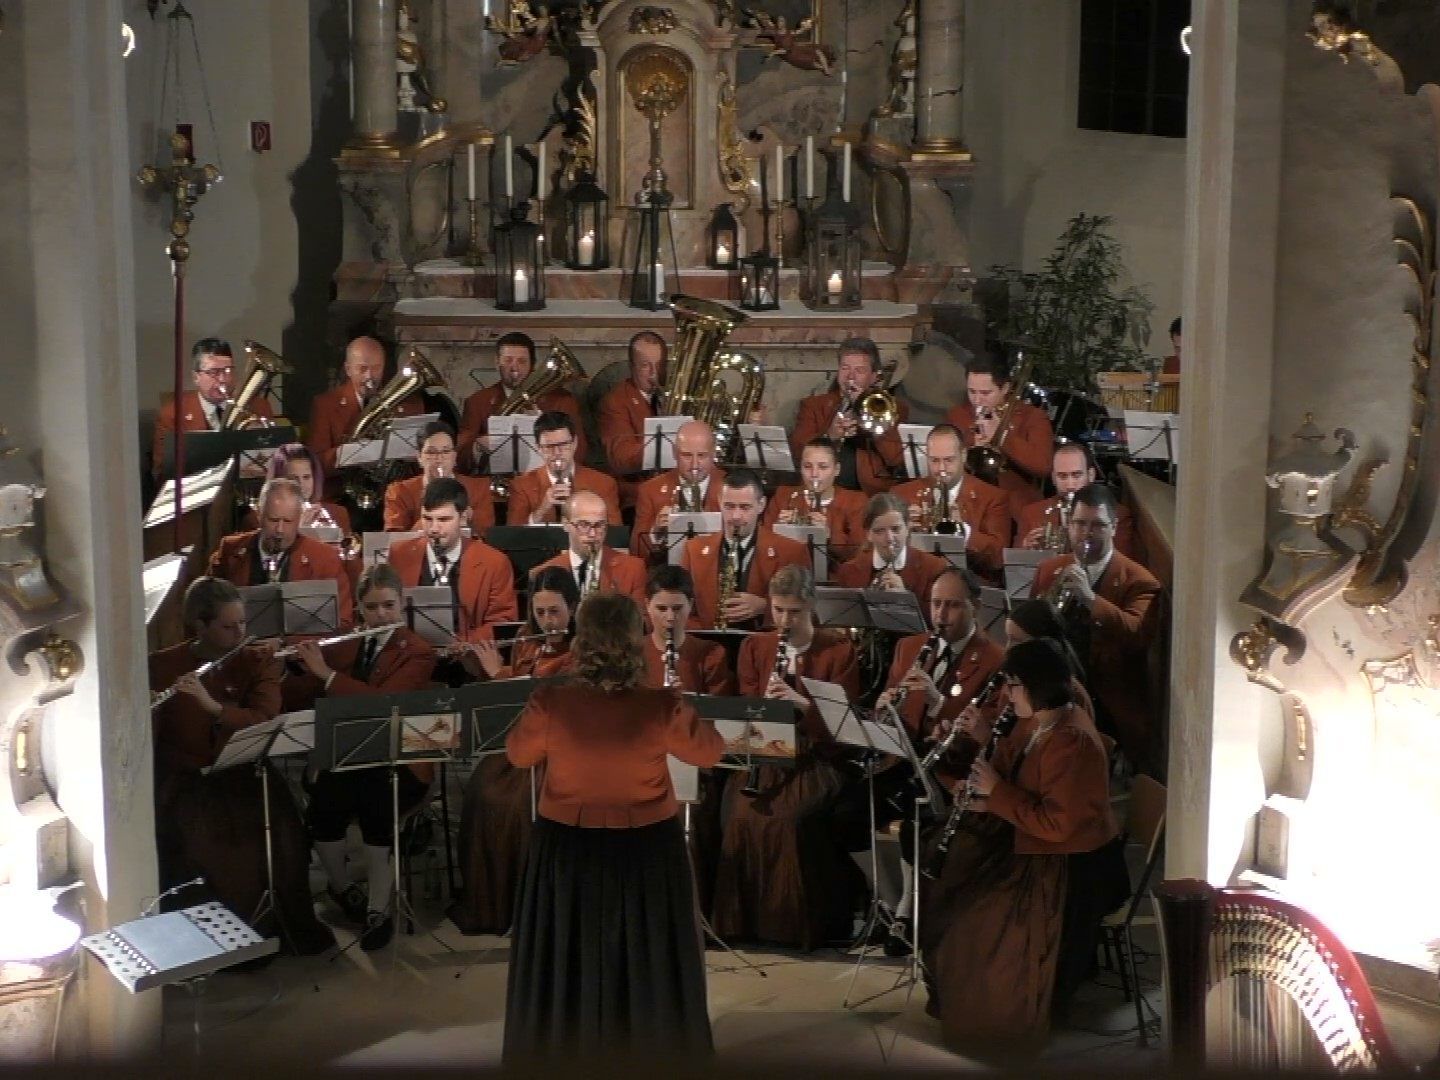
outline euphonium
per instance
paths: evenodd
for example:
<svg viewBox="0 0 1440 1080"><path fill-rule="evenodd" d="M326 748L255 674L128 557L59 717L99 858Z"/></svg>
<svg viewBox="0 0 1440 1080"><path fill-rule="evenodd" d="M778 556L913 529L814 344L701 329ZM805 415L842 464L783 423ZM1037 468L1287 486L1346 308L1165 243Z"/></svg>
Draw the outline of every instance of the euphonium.
<svg viewBox="0 0 1440 1080"><path fill-rule="evenodd" d="M244 430L253 428L274 426L273 421L254 412L249 406L268 391L270 381L277 375L293 374L294 368L274 351L254 341L245 340L243 350L247 365L239 384L239 390L228 402L220 430Z"/></svg>
<svg viewBox="0 0 1440 1080"><path fill-rule="evenodd" d="M731 537L727 546L721 554L721 562L717 594L717 605L714 629L728 629L728 621L725 611L728 603L737 593L740 568L740 542L738 537Z"/></svg>
<svg viewBox="0 0 1440 1080"><path fill-rule="evenodd" d="M859 429L872 436L880 436L896 426L899 420L899 405L888 387L895 371L895 365L888 365L875 386L861 396L853 404Z"/></svg>
<svg viewBox="0 0 1440 1080"><path fill-rule="evenodd" d="M423 389L444 389L446 385L444 378L420 350L413 346L407 349L398 372L363 409L348 436L347 441L357 441L376 437L382 427L394 418L402 401L412 394Z"/></svg>
<svg viewBox="0 0 1440 1080"><path fill-rule="evenodd" d="M584 377L584 370L571 350L556 337L551 337L548 356L537 362L530 372L511 392L495 415L507 416L540 408L540 399L573 381Z"/></svg>
<svg viewBox="0 0 1440 1080"><path fill-rule="evenodd" d="M764 369L758 358L741 351L721 351L726 337L749 317L728 305L677 294L669 303L676 325L676 338L667 366L667 375L659 410L661 415L689 415L709 425L715 434L719 456L723 459L736 439L737 429L758 406L764 392ZM739 394L731 393L724 382L726 373L737 374L742 383Z"/></svg>
<svg viewBox="0 0 1440 1080"><path fill-rule="evenodd" d="M1008 467L1008 459L1003 450L1016 410L1029 383L1035 362L1033 352L1026 349L1019 351L1019 362L1010 376L1009 388L1001 403L994 411L999 422L987 446L974 445L967 450L965 468L968 473L991 485L998 485L1001 473Z"/></svg>

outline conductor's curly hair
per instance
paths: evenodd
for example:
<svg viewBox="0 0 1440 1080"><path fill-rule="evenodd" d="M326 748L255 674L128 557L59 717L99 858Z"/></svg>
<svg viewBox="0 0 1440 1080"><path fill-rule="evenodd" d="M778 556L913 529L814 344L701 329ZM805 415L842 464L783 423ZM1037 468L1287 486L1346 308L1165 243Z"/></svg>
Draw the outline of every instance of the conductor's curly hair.
<svg viewBox="0 0 1440 1080"><path fill-rule="evenodd" d="M642 685L646 670L644 653L641 643L643 629L640 609L628 595L602 590L586 597L581 603L576 616L576 631L572 651L574 656L573 675L612 693Z"/></svg>

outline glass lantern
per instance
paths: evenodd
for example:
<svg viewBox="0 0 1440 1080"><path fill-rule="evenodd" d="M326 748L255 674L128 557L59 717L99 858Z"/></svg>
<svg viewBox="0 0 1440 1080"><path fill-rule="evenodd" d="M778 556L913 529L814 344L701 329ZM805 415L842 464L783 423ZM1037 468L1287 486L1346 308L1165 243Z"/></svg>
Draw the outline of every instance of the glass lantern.
<svg viewBox="0 0 1440 1080"><path fill-rule="evenodd" d="M707 263L711 269L722 270L734 270L738 262L739 228L730 203L722 203L715 208L707 233L708 247Z"/></svg>
<svg viewBox="0 0 1440 1080"><path fill-rule="evenodd" d="M566 265L570 270L589 271L605 269L609 266L608 249L608 196L597 184L592 174L585 172L567 194L566 221Z"/></svg>
<svg viewBox="0 0 1440 1080"><path fill-rule="evenodd" d="M652 311L665 309L670 292L666 287L667 268L678 275L678 264L675 260L675 246L669 201L662 192L656 199L647 194L645 201L635 208L636 219L635 242L630 261L629 306Z"/></svg>
<svg viewBox="0 0 1440 1080"><path fill-rule="evenodd" d="M545 259L542 227L528 220L528 202L520 201L511 208L511 220L497 227L495 236L496 308L509 311L539 310L545 307Z"/></svg>
<svg viewBox="0 0 1440 1080"><path fill-rule="evenodd" d="M806 266L802 299L811 310L854 310L862 307L861 286L861 245L860 234L863 218L859 210L841 197L839 169L830 168L825 199L812 213L806 227Z"/></svg>
<svg viewBox="0 0 1440 1080"><path fill-rule="evenodd" d="M761 311L779 309L780 261L762 250L740 260L741 275L740 282L740 308L749 311Z"/></svg>

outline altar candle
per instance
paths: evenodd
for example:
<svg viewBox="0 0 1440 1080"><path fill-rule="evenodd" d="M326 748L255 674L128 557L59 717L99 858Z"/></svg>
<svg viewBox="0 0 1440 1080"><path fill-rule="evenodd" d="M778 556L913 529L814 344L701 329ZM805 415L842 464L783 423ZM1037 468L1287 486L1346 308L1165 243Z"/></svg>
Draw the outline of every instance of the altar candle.
<svg viewBox="0 0 1440 1080"><path fill-rule="evenodd" d="M595 240L593 231L589 231L578 240L578 262L583 266L589 266L593 264Z"/></svg>
<svg viewBox="0 0 1440 1080"><path fill-rule="evenodd" d="M842 189L842 198L846 203L850 202L851 196L851 143L845 142L843 152Z"/></svg>
<svg viewBox="0 0 1440 1080"><path fill-rule="evenodd" d="M505 192L507 199L513 199L513 161L512 140L510 135L506 134L504 142L505 184Z"/></svg>
<svg viewBox="0 0 1440 1080"><path fill-rule="evenodd" d="M759 163L760 173L760 205L762 209L769 207L767 169L767 162L762 155Z"/></svg>
<svg viewBox="0 0 1440 1080"><path fill-rule="evenodd" d="M529 299L529 283L524 267L519 267L514 271L513 280L513 299L515 304L526 304Z"/></svg>
<svg viewBox="0 0 1440 1080"><path fill-rule="evenodd" d="M841 275L839 271L834 271L830 276L827 282L827 291L830 302L837 302L843 290L843 283Z"/></svg>
<svg viewBox="0 0 1440 1080"><path fill-rule="evenodd" d="M538 159L537 197L542 200L546 197L546 145L542 141L539 146Z"/></svg>
<svg viewBox="0 0 1440 1080"><path fill-rule="evenodd" d="M654 281L654 300L657 304L662 302L663 298L664 284L664 268L662 262L656 262L653 267Z"/></svg>
<svg viewBox="0 0 1440 1080"><path fill-rule="evenodd" d="M777 143L775 150L775 157L776 163L775 167L776 177L776 190L777 203L783 204L785 194L784 189L783 158L783 147Z"/></svg>
<svg viewBox="0 0 1440 1080"><path fill-rule="evenodd" d="M805 142L806 163L805 176L805 195L807 199L814 197L814 135L807 135Z"/></svg>
<svg viewBox="0 0 1440 1080"><path fill-rule="evenodd" d="M716 263L722 266L728 266L730 262L730 250L723 241L717 243L716 250Z"/></svg>
<svg viewBox="0 0 1440 1080"><path fill-rule="evenodd" d="M473 201L476 197L476 187L475 168L476 162L475 145L471 142L467 147L467 187L468 199Z"/></svg>

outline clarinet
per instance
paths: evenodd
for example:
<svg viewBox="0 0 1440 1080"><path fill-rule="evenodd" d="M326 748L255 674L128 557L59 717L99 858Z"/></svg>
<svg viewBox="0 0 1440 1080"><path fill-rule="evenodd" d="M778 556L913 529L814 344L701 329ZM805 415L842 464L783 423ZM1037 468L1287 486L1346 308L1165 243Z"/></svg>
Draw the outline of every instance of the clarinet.
<svg viewBox="0 0 1440 1080"><path fill-rule="evenodd" d="M926 769L931 769L942 759L961 732L961 728L957 725L925 755L921 762L921 766ZM1004 675L997 669L964 707L983 705L990 699L1003 683Z"/></svg>
<svg viewBox="0 0 1440 1080"><path fill-rule="evenodd" d="M782 681L786 678L788 664L787 649L789 632L787 628L779 632L774 670L774 677ZM759 795L759 768L752 761L748 768L746 783L742 789L742 794L751 797Z"/></svg>
<svg viewBox="0 0 1440 1080"><path fill-rule="evenodd" d="M923 644L911 669L923 670L927 669L942 641L942 636L938 633L933 633ZM909 690L902 683L896 687L891 696L891 704L897 713L903 705L908 695Z"/></svg>
<svg viewBox="0 0 1440 1080"><path fill-rule="evenodd" d="M675 629L673 627L666 640L664 652L664 687L669 688L681 688L681 682L678 670L678 652Z"/></svg>
<svg viewBox="0 0 1440 1080"><path fill-rule="evenodd" d="M955 801L935 845L921 869L925 877L935 881L940 878L947 858L949 846L975 795L973 784L967 780L964 792ZM993 725L986 743L977 759L988 763L993 757L1001 739L1011 731L1016 723L1017 717L1013 707L1007 707L997 718Z"/></svg>

